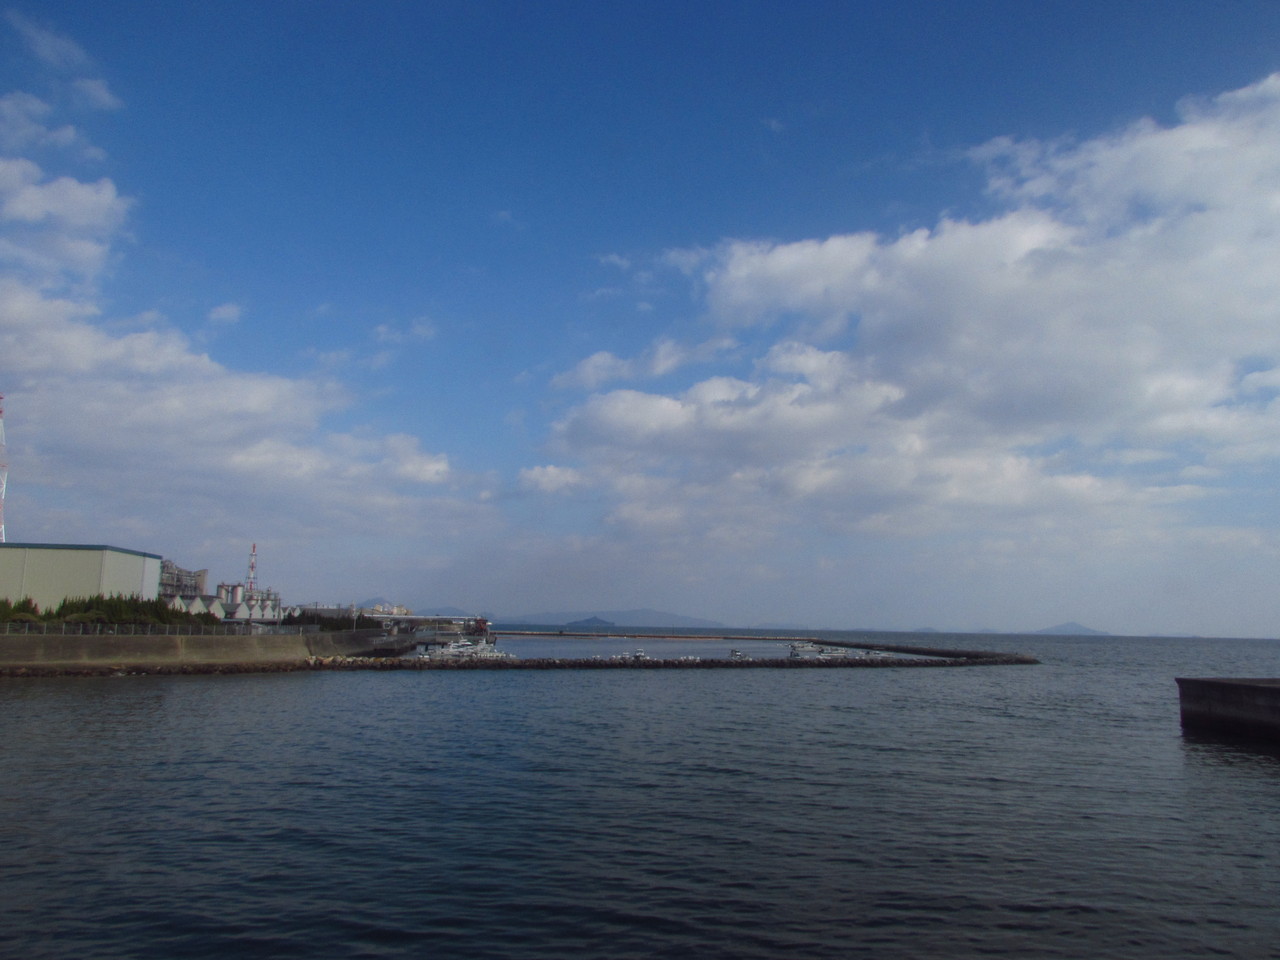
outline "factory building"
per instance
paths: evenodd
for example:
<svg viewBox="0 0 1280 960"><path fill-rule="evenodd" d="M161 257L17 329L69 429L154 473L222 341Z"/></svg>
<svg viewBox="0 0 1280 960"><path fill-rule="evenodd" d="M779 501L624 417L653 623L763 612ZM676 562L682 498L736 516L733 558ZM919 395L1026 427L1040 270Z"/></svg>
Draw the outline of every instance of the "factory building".
<svg viewBox="0 0 1280 960"><path fill-rule="evenodd" d="M147 601L159 597L162 558L158 555L101 545L0 543L0 597L16 603L28 596L43 610L58 606L64 599L100 595L136 596Z"/></svg>
<svg viewBox="0 0 1280 960"><path fill-rule="evenodd" d="M245 584L219 584L215 595L207 594L207 570L189 571L158 555L99 545L0 543L0 598L16 603L28 597L43 611L58 607L64 599L117 595L151 600L161 598L173 609L194 614L208 613L225 622L271 623L300 612L299 607L283 605L278 592Z"/></svg>
<svg viewBox="0 0 1280 960"><path fill-rule="evenodd" d="M167 599L178 597L189 600L207 594L208 569L192 571L181 568L172 561L164 558L161 564L160 587L160 597Z"/></svg>

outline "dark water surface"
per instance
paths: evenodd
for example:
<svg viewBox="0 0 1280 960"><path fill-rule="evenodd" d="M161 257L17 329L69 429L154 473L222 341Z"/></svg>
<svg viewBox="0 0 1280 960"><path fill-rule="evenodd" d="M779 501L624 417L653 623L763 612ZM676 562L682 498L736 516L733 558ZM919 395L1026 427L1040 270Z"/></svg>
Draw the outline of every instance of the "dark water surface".
<svg viewBox="0 0 1280 960"><path fill-rule="evenodd" d="M712 671L381 672L0 681L0 956L13 957L849 958L980 957L1078 958L1280 957L1280 753L1181 734L1173 676L1280 676L1280 642L994 637L955 645L1033 653L1043 665L900 670Z"/></svg>

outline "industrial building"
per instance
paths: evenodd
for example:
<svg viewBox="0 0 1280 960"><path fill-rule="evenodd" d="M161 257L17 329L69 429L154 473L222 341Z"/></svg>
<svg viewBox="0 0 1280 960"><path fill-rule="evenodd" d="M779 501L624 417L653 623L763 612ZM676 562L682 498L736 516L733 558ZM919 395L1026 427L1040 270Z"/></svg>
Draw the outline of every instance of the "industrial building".
<svg viewBox="0 0 1280 960"><path fill-rule="evenodd" d="M300 609L283 605L278 592L232 584L220 584L216 595L206 595L207 570L187 571L155 554L97 545L0 543L0 598L16 603L28 597L43 611L57 607L64 599L119 595L148 600L162 598L174 609L195 614L206 612L228 622L276 622Z"/></svg>
<svg viewBox="0 0 1280 960"><path fill-rule="evenodd" d="M7 472L3 409L4 396L0 393L0 598L15 604L29 598L43 611L57 608L64 600L105 596L136 597L143 600L162 598L171 608L195 614L208 613L220 620L255 622L278 622L298 609L284 607L277 592L258 588L256 576L256 542L251 549L248 580L243 584L219 584L216 596L207 593L208 570L189 571L158 555L101 545L8 543L5 536L4 512Z"/></svg>
<svg viewBox="0 0 1280 960"><path fill-rule="evenodd" d="M29 596L42 610L58 606L64 599L100 595L136 596L144 600L157 599L159 592L162 557L158 555L102 545L7 543L0 543L0 597L16 603Z"/></svg>
<svg viewBox="0 0 1280 960"><path fill-rule="evenodd" d="M161 563L160 596L166 599L177 597L190 599L207 594L208 569L192 571L181 568L171 560L165 559Z"/></svg>

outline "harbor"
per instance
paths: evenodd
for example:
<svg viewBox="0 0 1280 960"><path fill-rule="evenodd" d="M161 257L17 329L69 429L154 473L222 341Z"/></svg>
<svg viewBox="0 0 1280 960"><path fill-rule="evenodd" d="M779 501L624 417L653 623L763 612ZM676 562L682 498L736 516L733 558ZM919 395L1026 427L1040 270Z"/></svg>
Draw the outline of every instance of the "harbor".
<svg viewBox="0 0 1280 960"><path fill-rule="evenodd" d="M262 634L207 633L193 629L158 633L153 626L117 626L108 634L87 631L49 632L47 625L0 637L0 677L208 674L267 672L432 670L785 669L1027 665L1039 662L1024 654L881 642L833 637L731 633L612 632L578 633L555 630L495 629L484 617L430 617L407 623L384 623L381 629L331 632L294 631ZM500 646L533 641L522 656ZM646 654L641 642L662 648L658 656Z"/></svg>

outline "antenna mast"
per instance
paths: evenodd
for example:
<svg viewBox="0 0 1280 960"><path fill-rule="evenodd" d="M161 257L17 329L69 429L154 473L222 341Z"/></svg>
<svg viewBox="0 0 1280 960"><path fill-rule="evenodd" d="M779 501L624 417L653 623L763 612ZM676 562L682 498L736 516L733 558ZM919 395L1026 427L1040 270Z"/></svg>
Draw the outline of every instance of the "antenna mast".
<svg viewBox="0 0 1280 960"><path fill-rule="evenodd" d="M4 503L7 480L7 465L6 446L3 416L3 394L0 394L0 543L6 542L4 519Z"/></svg>

